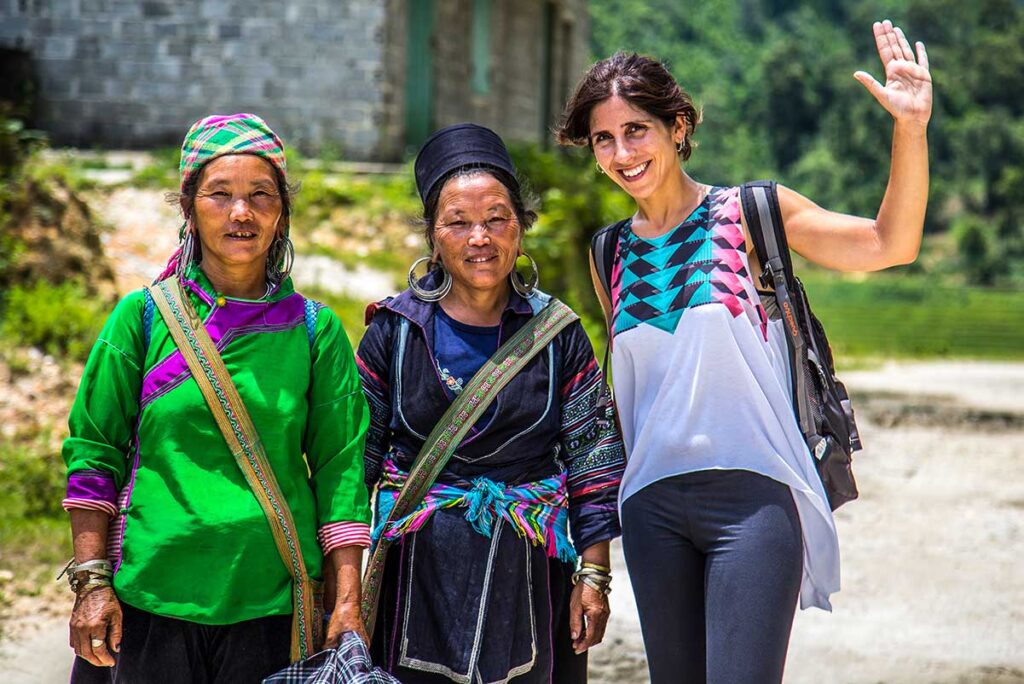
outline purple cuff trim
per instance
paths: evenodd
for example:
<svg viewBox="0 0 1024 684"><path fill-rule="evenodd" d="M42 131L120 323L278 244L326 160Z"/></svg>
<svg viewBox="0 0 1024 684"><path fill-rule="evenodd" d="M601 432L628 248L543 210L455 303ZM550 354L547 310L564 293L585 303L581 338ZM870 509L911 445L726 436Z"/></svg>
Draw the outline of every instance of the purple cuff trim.
<svg viewBox="0 0 1024 684"><path fill-rule="evenodd" d="M117 493L113 476L109 474L94 470L77 471L68 476L66 497L69 499L102 501L107 502L112 506L116 505Z"/></svg>

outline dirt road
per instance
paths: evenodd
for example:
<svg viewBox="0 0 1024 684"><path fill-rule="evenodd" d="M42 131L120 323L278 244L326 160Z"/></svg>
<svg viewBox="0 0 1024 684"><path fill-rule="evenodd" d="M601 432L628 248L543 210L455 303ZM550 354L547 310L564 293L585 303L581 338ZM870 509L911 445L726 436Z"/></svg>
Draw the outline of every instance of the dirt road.
<svg viewBox="0 0 1024 684"><path fill-rule="evenodd" d="M787 684L983 684L1024 683L1024 530L1024 364L936 362L892 364L876 369L843 374L856 397L866 450L854 462L863 497L836 513L843 556L843 590L833 597L834 612L807 611L797 614L786 678ZM5 631L18 639L0 644L0 671L4 682L46 684L66 681L70 661L63 619L27 616L6 625ZM647 682L640 631L620 551L616 545L613 615L605 643L592 651L592 682L627 684Z"/></svg>

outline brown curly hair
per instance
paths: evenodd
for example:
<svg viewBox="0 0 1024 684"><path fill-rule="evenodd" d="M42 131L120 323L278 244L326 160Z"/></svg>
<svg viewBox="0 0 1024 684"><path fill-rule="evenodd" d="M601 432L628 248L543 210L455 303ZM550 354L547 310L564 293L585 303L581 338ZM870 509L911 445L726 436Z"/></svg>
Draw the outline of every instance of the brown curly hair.
<svg viewBox="0 0 1024 684"><path fill-rule="evenodd" d="M617 95L636 107L659 119L671 128L681 113L686 124L686 130L679 154L684 161L689 159L695 144L692 137L702 118L702 112L695 107L692 97L682 89L663 63L650 57L621 51L594 64L583 77L566 105L560 122L555 131L556 140L560 145L590 146L590 116L594 107L612 96Z"/></svg>

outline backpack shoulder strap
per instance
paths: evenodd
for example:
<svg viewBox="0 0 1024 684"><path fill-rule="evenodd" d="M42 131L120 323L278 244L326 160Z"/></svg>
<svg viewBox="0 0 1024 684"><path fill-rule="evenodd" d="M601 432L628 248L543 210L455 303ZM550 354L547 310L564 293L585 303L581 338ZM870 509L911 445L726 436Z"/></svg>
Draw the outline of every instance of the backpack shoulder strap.
<svg viewBox="0 0 1024 684"><path fill-rule="evenodd" d="M142 321L143 325L143 330L144 350L148 351L151 339L152 325L155 309L155 303L151 292L148 287L143 290L144 296L144 304Z"/></svg>
<svg viewBox="0 0 1024 684"><path fill-rule="evenodd" d="M610 306L614 308L611 292L611 281L616 249L618 244L620 234L628 219L624 219L604 227L594 234L591 241L591 251L596 271ZM608 320L608 339L606 343L602 367L602 372L607 386L611 339L611 321Z"/></svg>
<svg viewBox="0 0 1024 684"><path fill-rule="evenodd" d="M740 189L741 204L749 233L762 268L761 285L767 287L774 286L777 278L784 278L787 284L791 286L793 275L792 263L778 199L777 184L773 181L752 181L742 185Z"/></svg>
<svg viewBox="0 0 1024 684"><path fill-rule="evenodd" d="M801 314L790 295L795 292L792 265L778 201L776 182L770 181L755 181L742 185L740 193L744 217L762 267L761 285L773 287L776 301L782 314L790 358L792 377L794 410L802 433L806 436L812 433L814 429L808 397L810 389L803 369L807 343L799 322Z"/></svg>
<svg viewBox="0 0 1024 684"><path fill-rule="evenodd" d="M307 336L310 349L312 350L314 341L317 319L320 311L325 305L317 301L308 298L304 298L304 319Z"/></svg>
<svg viewBox="0 0 1024 684"><path fill-rule="evenodd" d="M624 219L615 223L607 225L594 234L591 241L591 251L599 279L610 302L611 298L611 277L617 244L619 236L628 219Z"/></svg>

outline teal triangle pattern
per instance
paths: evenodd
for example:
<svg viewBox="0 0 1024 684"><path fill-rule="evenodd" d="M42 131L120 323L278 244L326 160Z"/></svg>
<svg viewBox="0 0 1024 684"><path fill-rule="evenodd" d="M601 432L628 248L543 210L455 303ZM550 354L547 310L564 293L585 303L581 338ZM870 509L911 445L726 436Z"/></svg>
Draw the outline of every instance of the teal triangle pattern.
<svg viewBox="0 0 1024 684"><path fill-rule="evenodd" d="M684 221L666 234L650 240L637 237L627 226L620 238L613 288L615 304L613 331L618 334L645 323L673 334L685 309L712 304L724 305L734 317L746 313L754 323L760 322L762 333L766 335L767 318L759 301L751 301L751 293L754 289L742 253L745 248L739 223L738 189L716 187L710 191L702 204Z"/></svg>
<svg viewBox="0 0 1024 684"><path fill-rule="evenodd" d="M675 311L671 311L657 316L643 322L663 330L669 333L674 333L680 319L685 309L680 309Z"/></svg>
<svg viewBox="0 0 1024 684"><path fill-rule="evenodd" d="M713 300L712 294L713 290L711 283L709 281L705 281L690 295L688 305L690 307L697 306L709 303Z"/></svg>
<svg viewBox="0 0 1024 684"><path fill-rule="evenodd" d="M660 292L644 300L648 305L659 311L669 311L681 288L676 289Z"/></svg>
<svg viewBox="0 0 1024 684"><path fill-rule="evenodd" d="M663 268L646 279L646 282L652 287L662 291L671 287L675 277L683 267L683 265L676 265Z"/></svg>

